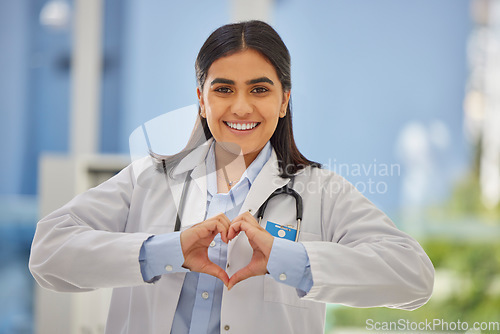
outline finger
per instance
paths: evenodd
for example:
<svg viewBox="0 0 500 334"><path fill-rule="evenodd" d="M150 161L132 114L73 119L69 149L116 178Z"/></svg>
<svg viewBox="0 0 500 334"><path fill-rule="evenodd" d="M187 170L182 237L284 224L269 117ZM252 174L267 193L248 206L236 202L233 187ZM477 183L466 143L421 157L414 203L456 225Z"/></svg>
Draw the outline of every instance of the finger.
<svg viewBox="0 0 500 334"><path fill-rule="evenodd" d="M252 222L248 222L247 220L242 219L240 220L232 223L229 229L228 234L228 239L232 239L242 231L247 232L245 233L250 233L253 235L260 230L266 231L264 229L260 228L260 226Z"/></svg>
<svg viewBox="0 0 500 334"><path fill-rule="evenodd" d="M269 234L270 233L261 226L254 220L255 221L240 220L242 221L237 222L238 226L240 231L243 231L247 233L251 231L255 233L256 232L265 232Z"/></svg>
<svg viewBox="0 0 500 334"><path fill-rule="evenodd" d="M212 231L215 231L215 227L214 227L217 222L223 225L224 229L222 230L218 229L217 231L222 234L221 235L221 239L225 242L227 243L227 229L229 228L230 222L226 215L222 213L219 214L208 219L204 222L205 224L206 222L207 226L211 226Z"/></svg>
<svg viewBox="0 0 500 334"><path fill-rule="evenodd" d="M217 231L217 221L212 219L209 219L196 226L192 228L195 233L196 231L196 236L200 239L205 238Z"/></svg>
<svg viewBox="0 0 500 334"><path fill-rule="evenodd" d="M231 290L233 286L242 281L246 279L257 275L248 267L250 266L246 266L238 271L234 274L233 274L229 280L228 285L227 283L228 290Z"/></svg>
<svg viewBox="0 0 500 334"><path fill-rule="evenodd" d="M233 221L232 220L231 224L241 221L246 221L250 223L255 223L253 224L259 225L257 220L256 219L252 214L247 211L234 218Z"/></svg>
<svg viewBox="0 0 500 334"><path fill-rule="evenodd" d="M229 226L230 222L229 218L223 213L219 213L207 219L206 221L217 220L221 220L219 221L223 222Z"/></svg>
<svg viewBox="0 0 500 334"><path fill-rule="evenodd" d="M257 226L252 223L244 222L234 224L234 229L238 229L238 234L242 231L245 232L251 247L255 250L256 249L260 249L267 258L269 257L274 241L274 237L267 231L261 227ZM233 228L233 224L230 228L229 234L230 233Z"/></svg>
<svg viewBox="0 0 500 334"><path fill-rule="evenodd" d="M219 233L222 231L227 231L227 227L218 219L214 217L207 220L201 225L198 227L201 229L207 230L205 231L208 232L205 236L205 237L213 233Z"/></svg>
<svg viewBox="0 0 500 334"><path fill-rule="evenodd" d="M225 242L227 243L227 226L222 222L218 219L209 219L203 226L209 233L203 236L200 235L200 238L205 238L209 236L213 237L212 238L211 242L215 236L220 233L221 235L221 239Z"/></svg>
<svg viewBox="0 0 500 334"><path fill-rule="evenodd" d="M258 225L258 221L257 220L250 212L247 211L243 213L242 216L245 217L245 221L246 219L249 223L250 222L254 223Z"/></svg>
<svg viewBox="0 0 500 334"><path fill-rule="evenodd" d="M221 221L228 229L231 223L231 222L227 216L223 213L221 213L214 217Z"/></svg>
<svg viewBox="0 0 500 334"><path fill-rule="evenodd" d="M217 221L216 226L217 224L217 231L221 234L221 238L223 242L227 243L228 241L227 234L228 230L228 226L222 222L221 221Z"/></svg>
<svg viewBox="0 0 500 334"><path fill-rule="evenodd" d="M225 214L222 213L217 216L216 216L218 221L224 226L224 231L222 232L221 230L221 238L226 244L228 241L227 236L227 232L229 228L230 224L230 220L229 219Z"/></svg>
<svg viewBox="0 0 500 334"><path fill-rule="evenodd" d="M241 224L244 222L240 221L235 223L234 224L233 222L229 228L227 237L230 241L231 240L238 235L241 230Z"/></svg>
<svg viewBox="0 0 500 334"><path fill-rule="evenodd" d="M229 282L229 277L225 271L219 266L215 264L212 262L206 264L200 272L202 272L213 276L218 278L222 280L223 284L227 286Z"/></svg>
<svg viewBox="0 0 500 334"><path fill-rule="evenodd" d="M247 233L252 231L256 229L258 227L252 223L245 220L239 220L230 226L228 234L232 232L236 235L243 231Z"/></svg>
<svg viewBox="0 0 500 334"><path fill-rule="evenodd" d="M209 243L213 240L218 233L221 233L224 238L227 230L225 226L217 220L207 220L200 224L192 227L182 232L180 236L181 246L184 254L192 247L197 243L202 242L202 244Z"/></svg>

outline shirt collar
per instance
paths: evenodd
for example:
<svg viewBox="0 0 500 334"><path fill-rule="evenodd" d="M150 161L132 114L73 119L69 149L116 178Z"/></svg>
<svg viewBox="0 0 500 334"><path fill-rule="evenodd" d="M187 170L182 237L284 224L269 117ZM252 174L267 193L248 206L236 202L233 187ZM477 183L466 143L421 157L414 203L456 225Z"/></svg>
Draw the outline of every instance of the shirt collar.
<svg viewBox="0 0 500 334"><path fill-rule="evenodd" d="M235 189L238 184L246 180L248 180L250 186L251 186L267 161L268 161L271 155L272 151L272 147L269 140L264 147L259 153L255 160L251 164L244 172L239 182L230 190ZM206 157L207 179L207 189L210 194L213 195L217 193L216 165L215 162L215 139L211 144L208 152Z"/></svg>

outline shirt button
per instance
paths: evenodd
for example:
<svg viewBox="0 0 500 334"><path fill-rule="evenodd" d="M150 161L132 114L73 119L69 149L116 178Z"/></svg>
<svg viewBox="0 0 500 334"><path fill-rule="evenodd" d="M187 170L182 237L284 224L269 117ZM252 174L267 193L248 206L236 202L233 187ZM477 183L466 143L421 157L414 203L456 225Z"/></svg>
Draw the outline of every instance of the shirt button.
<svg viewBox="0 0 500 334"><path fill-rule="evenodd" d="M230 264L228 262L226 268L229 268L230 266Z"/></svg>
<svg viewBox="0 0 500 334"><path fill-rule="evenodd" d="M230 326L229 325L225 325L224 328L224 330L228 331L230 328Z"/></svg>
<svg viewBox="0 0 500 334"><path fill-rule="evenodd" d="M209 298L209 293L205 291L206 292L204 292L201 294L202 298L206 300L207 299Z"/></svg>
<svg viewBox="0 0 500 334"><path fill-rule="evenodd" d="M173 266L171 265L167 265L166 264L165 269L167 272L171 272L173 270Z"/></svg>
<svg viewBox="0 0 500 334"><path fill-rule="evenodd" d="M283 281L287 279L287 277L285 273L281 273L279 276L279 280L282 281Z"/></svg>
<svg viewBox="0 0 500 334"><path fill-rule="evenodd" d="M216 244L216 243L213 239L211 243L210 242L210 247L214 247Z"/></svg>

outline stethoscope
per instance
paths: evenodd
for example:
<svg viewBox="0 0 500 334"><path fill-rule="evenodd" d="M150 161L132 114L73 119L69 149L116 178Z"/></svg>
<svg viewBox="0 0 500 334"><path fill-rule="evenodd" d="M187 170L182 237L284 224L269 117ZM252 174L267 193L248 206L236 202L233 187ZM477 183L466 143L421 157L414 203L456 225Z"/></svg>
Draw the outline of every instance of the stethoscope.
<svg viewBox="0 0 500 334"><path fill-rule="evenodd" d="M302 198L295 190L290 187L290 182L293 186L294 178L292 177L289 183L280 188L275 190L266 200L259 208L257 216L259 225L263 217L268 204L270 200L276 196L281 195L286 195L291 196L295 199L296 209L297 233L296 232L295 242L297 242L299 238L302 217L303 211L302 202ZM182 216L184 210L185 198L187 194L187 189L189 188L191 181L191 176L192 170L190 170L187 175L184 183L179 204L179 210L177 211L176 220L174 231L180 231L181 223L180 217Z"/></svg>
<svg viewBox="0 0 500 334"><path fill-rule="evenodd" d="M303 209L302 204L302 197L293 189L288 185L292 182L292 185L294 180L292 176L292 180L281 188L275 190L266 200L261 206L258 211L257 217L259 226L263 217L268 204L269 200L276 196L284 194L285 195L292 196L295 200L296 208L297 234L296 232L295 242L297 242L299 238Z"/></svg>

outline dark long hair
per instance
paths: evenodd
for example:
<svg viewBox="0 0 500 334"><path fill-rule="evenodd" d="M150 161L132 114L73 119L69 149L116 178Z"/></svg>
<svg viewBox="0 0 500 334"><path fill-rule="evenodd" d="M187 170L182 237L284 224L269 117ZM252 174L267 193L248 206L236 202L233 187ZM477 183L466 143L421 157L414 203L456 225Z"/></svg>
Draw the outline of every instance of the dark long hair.
<svg viewBox="0 0 500 334"><path fill-rule="evenodd" d="M291 91L291 61L289 51L279 35L271 26L261 21L254 20L224 25L214 31L205 42L199 52L195 64L195 68L198 87L202 92L208 71L213 62L220 58L248 49L252 49L259 52L270 61L276 71L284 92ZM295 144L292 127L291 98L290 98L285 116L279 119L275 131L270 140L271 144L276 152L280 171L280 176L284 178L291 176L301 169L307 166L321 167L320 164L309 160L302 155ZM186 155L193 149L212 136L206 118L199 116L188 145L183 151L167 164L162 160L164 170ZM162 157L153 155L157 160Z"/></svg>

